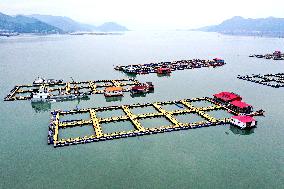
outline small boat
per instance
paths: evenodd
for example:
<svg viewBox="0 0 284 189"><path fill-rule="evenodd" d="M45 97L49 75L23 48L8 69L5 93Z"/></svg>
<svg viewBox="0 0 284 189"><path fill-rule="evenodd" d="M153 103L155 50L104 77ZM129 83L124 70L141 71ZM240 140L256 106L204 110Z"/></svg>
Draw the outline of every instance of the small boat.
<svg viewBox="0 0 284 189"><path fill-rule="evenodd" d="M261 109L259 110L254 112L250 114L247 115L249 116L264 116L265 111Z"/></svg>
<svg viewBox="0 0 284 189"><path fill-rule="evenodd" d="M283 60L283 58L279 57L275 57L277 56L273 57L273 60Z"/></svg>
<svg viewBox="0 0 284 189"><path fill-rule="evenodd" d="M62 95L51 96L50 99L51 100L59 101L72 100L81 98L83 99L88 98L88 95L86 94L60 94Z"/></svg>
<svg viewBox="0 0 284 189"><path fill-rule="evenodd" d="M123 66L117 66L113 69L120 71L123 71L124 67L123 69Z"/></svg>
<svg viewBox="0 0 284 189"><path fill-rule="evenodd" d="M264 58L264 55L255 55L256 58Z"/></svg>
<svg viewBox="0 0 284 189"><path fill-rule="evenodd" d="M45 101L49 101L49 100L51 96L51 95L48 91L47 87L43 86L39 86L41 87L38 89L33 90L33 91L31 95L31 101L34 102Z"/></svg>
<svg viewBox="0 0 284 189"><path fill-rule="evenodd" d="M52 102L57 101L72 100L80 98L84 99L89 98L87 94L86 93L68 94L64 93L56 95L52 95L49 91L49 90L46 86L42 85L39 89L34 89L34 90L31 95L31 101L34 102Z"/></svg>
<svg viewBox="0 0 284 189"><path fill-rule="evenodd" d="M213 61L215 61L217 63L221 63L221 64L225 63L224 59L218 58L214 58Z"/></svg>
<svg viewBox="0 0 284 189"><path fill-rule="evenodd" d="M106 99L105 97L106 101L107 102L113 102L118 101L122 101L123 96L108 96Z"/></svg>
<svg viewBox="0 0 284 189"><path fill-rule="evenodd" d="M124 70L124 72L133 74L137 74L138 70L137 68L133 66L128 66L130 67L126 67Z"/></svg>
<svg viewBox="0 0 284 189"><path fill-rule="evenodd" d="M48 79L42 78L43 77L39 77L32 83L35 85L50 84L58 84L63 82L63 80Z"/></svg>
<svg viewBox="0 0 284 189"><path fill-rule="evenodd" d="M35 84L43 84L45 80L44 78L39 77L32 83Z"/></svg>

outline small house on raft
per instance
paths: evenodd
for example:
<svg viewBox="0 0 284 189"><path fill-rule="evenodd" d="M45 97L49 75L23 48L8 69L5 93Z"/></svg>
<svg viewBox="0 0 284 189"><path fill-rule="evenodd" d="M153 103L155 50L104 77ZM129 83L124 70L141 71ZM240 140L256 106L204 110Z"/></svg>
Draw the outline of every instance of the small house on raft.
<svg viewBox="0 0 284 189"><path fill-rule="evenodd" d="M231 124L236 126L242 129L255 127L257 123L257 122L253 117L249 116L241 115L237 115L239 116L233 116L230 118L230 122Z"/></svg>
<svg viewBox="0 0 284 189"><path fill-rule="evenodd" d="M225 64L225 63L224 59L218 58L214 58L213 61L210 61L209 64L214 67L219 66L221 66Z"/></svg>
<svg viewBox="0 0 284 189"><path fill-rule="evenodd" d="M253 111L253 107L250 105L242 101L235 100L235 101L230 102L229 104L229 108L236 112L242 113L245 114L249 114Z"/></svg>
<svg viewBox="0 0 284 189"><path fill-rule="evenodd" d="M167 74L171 73L171 68L166 66L163 66L159 68L158 67L157 72L159 74Z"/></svg>
<svg viewBox="0 0 284 189"><path fill-rule="evenodd" d="M145 93L149 92L149 91L148 87L144 85L145 86L142 85L140 86L136 86L132 87L130 91L132 94Z"/></svg>
<svg viewBox="0 0 284 189"><path fill-rule="evenodd" d="M213 60L217 63L225 63L224 59L218 58L214 58Z"/></svg>
<svg viewBox="0 0 284 189"><path fill-rule="evenodd" d="M273 54L273 59L276 60L283 60L284 58L282 56L284 55L280 52L282 51L274 51Z"/></svg>
<svg viewBox="0 0 284 189"><path fill-rule="evenodd" d="M139 85L135 86L132 87L130 91L132 94L138 94L147 93L154 90L154 84L153 86L152 82L145 82L147 83L143 83Z"/></svg>
<svg viewBox="0 0 284 189"><path fill-rule="evenodd" d="M123 88L121 87L107 87L104 92L104 96L107 97L119 96L123 96Z"/></svg>
<svg viewBox="0 0 284 189"><path fill-rule="evenodd" d="M214 100L217 102L224 104L229 104L230 102L237 101L241 101L242 99L242 97L234 93L230 92L221 92L217 94L212 95L214 96Z"/></svg>
<svg viewBox="0 0 284 189"><path fill-rule="evenodd" d="M281 58L281 51L274 51L273 54L274 57Z"/></svg>

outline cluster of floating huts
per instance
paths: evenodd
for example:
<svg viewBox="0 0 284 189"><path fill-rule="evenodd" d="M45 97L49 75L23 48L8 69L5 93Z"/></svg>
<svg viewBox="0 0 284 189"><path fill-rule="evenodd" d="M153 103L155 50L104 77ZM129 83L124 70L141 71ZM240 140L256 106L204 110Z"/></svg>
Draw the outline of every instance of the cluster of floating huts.
<svg viewBox="0 0 284 189"><path fill-rule="evenodd" d="M283 53L280 51L275 51L271 54L263 54L265 55L261 54L257 54L249 55L249 57L263 58L267 59L280 60L284 60L284 53Z"/></svg>
<svg viewBox="0 0 284 189"><path fill-rule="evenodd" d="M173 71L179 70L192 69L206 67L216 67L225 65L225 61L223 59L219 58L215 58L212 60L197 59L187 60L183 60L168 62L153 63L145 64L128 65L124 66L117 66L113 69L120 71L122 71L129 74L147 74L151 73L164 74L168 74L172 72Z"/></svg>

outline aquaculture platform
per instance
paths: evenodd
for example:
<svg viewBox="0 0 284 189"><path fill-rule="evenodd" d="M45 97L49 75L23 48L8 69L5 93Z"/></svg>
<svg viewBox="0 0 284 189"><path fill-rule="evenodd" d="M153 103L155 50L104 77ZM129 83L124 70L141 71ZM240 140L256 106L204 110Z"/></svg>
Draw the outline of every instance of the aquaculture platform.
<svg viewBox="0 0 284 189"><path fill-rule="evenodd" d="M250 75L240 76L240 74L237 78L248 81L263 85L269 86L275 88L277 88L284 87L284 73L280 73L276 74L267 74L263 75L257 74L259 75Z"/></svg>
<svg viewBox="0 0 284 189"><path fill-rule="evenodd" d="M248 56L250 57L262 58L267 59L280 60L284 60L284 53L283 53L280 51L275 51L271 54L263 54L265 55L261 54L256 54Z"/></svg>
<svg viewBox="0 0 284 189"><path fill-rule="evenodd" d="M35 84L20 85L16 85L4 99L5 101L24 100L28 100L32 98L32 93L37 90L42 86L47 87L50 94L55 97L60 94L71 95L85 94L84 95L100 94L104 93L104 89L107 87L122 87L122 92L126 92L130 91L131 87L131 86L135 86L141 84L139 81L132 79L118 79L116 80L108 80L86 81L82 81L78 82L74 81L70 82L57 82L53 83Z"/></svg>
<svg viewBox="0 0 284 189"><path fill-rule="evenodd" d="M146 74L150 73L167 74L173 71L179 70L192 69L206 67L217 67L225 65L225 63L223 59L217 58L212 59L214 60L191 59L193 60L183 60L168 62L153 63L145 64L117 66L113 69L120 71L122 71L129 74Z"/></svg>
<svg viewBox="0 0 284 189"><path fill-rule="evenodd" d="M51 112L52 115L49 127L48 144L58 147L72 145L94 142L110 140L122 138L154 134L182 130L213 126L225 124L229 124L231 115L238 115L238 113L233 110L209 97L202 98L198 98L179 100L175 101L161 102L127 105L84 109L67 111L57 110ZM82 136L74 138L59 138L59 132L66 128L79 127L85 127L87 126L92 127L92 134L88 136ZM115 127L116 128L124 124L124 120L132 123L131 124L134 128L126 131L105 132L104 130L107 123L114 123L119 122L119 126ZM147 124L143 124L143 121L157 118L162 118L168 121L170 125L166 125L152 128ZM116 110L120 110L123 114L117 116L109 117L99 116L100 113L107 111L113 111ZM193 122L183 121L178 117L182 115L191 116L196 116L202 120L202 121ZM222 111L227 113L228 117L220 117L211 115L211 112L217 112ZM145 113L134 113L136 108L145 109L150 108L156 111L143 112ZM78 114L87 114L90 119L75 119ZM64 120L64 116L71 117L75 117L74 119L70 119ZM198 102L204 103L207 105L193 105ZM171 111L167 106L172 107Z"/></svg>

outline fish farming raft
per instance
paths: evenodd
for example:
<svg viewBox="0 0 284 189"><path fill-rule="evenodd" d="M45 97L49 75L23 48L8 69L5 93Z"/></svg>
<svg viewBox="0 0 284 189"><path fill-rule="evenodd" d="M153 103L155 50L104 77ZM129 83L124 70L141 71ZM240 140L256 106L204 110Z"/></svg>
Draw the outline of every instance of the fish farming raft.
<svg viewBox="0 0 284 189"><path fill-rule="evenodd" d="M64 82L61 80L54 82L40 83L36 83L24 85L16 85L4 99L5 101L26 100L30 100L34 91L38 91L39 89L44 87L47 91L46 90L46 94L50 94L52 98L56 99L58 97L62 94L66 96L80 96L85 97L88 95L99 94L103 94L105 90L104 89L108 87L117 87L121 88L124 93L130 91L132 86L142 85L139 81L129 78L131 79L104 80L88 81L83 81L75 82L77 81L68 82Z"/></svg>
<svg viewBox="0 0 284 189"><path fill-rule="evenodd" d="M146 74L151 73L164 74L168 74L172 72L173 71L189 69L192 69L206 67L217 67L225 65L225 61L222 59L218 58L214 58L213 60L196 59L188 60L181 60L169 62L152 63L146 64L127 65L121 66L117 66L114 68L115 70L122 71L128 74Z"/></svg>
<svg viewBox="0 0 284 189"><path fill-rule="evenodd" d="M284 87L284 73L278 73L276 74L267 74L263 75L259 74L255 75L250 75L240 76L240 75L236 78L252 82L263 85L269 86L275 88L277 88Z"/></svg>
<svg viewBox="0 0 284 189"><path fill-rule="evenodd" d="M197 98L163 102L148 103L128 105L103 107L97 108L78 109L66 111L60 110L55 110L51 112L51 120L49 125L48 140L48 144L58 147L81 144L95 142L117 139L121 138L132 137L155 134L167 132L191 129L227 124L230 124L230 117L225 117L219 118L212 116L210 112L215 111L225 111L231 115L238 115L238 112L221 103L220 103L213 98L205 97L201 98ZM77 127L84 127L87 126L92 126L92 134L88 136L72 138L60 138L59 133L63 129ZM124 121L130 121L133 127L134 128L126 131L109 132L109 133L104 131L102 124L113 123L119 122L122 125ZM148 126L147 124L143 125L143 120L155 119L156 118L164 118L171 124L153 128ZM177 117L184 114L188 115L188 114L200 117L204 121L199 121L190 123L181 121ZM101 112L108 111L112 111L115 110L119 110L123 112L121 116L103 117L97 115ZM154 112L150 112L139 114L135 114L134 111L137 107L143 109L149 107L155 110ZM90 119L70 119L64 120L64 116L71 117L79 114L87 114ZM204 102L210 105L207 106L198 106L192 105L197 102ZM170 106L176 107L174 110L169 110L163 106Z"/></svg>
<svg viewBox="0 0 284 189"><path fill-rule="evenodd" d="M284 60L284 53L283 53L280 51L275 51L271 54L263 54L265 55L261 54L257 54L249 55L249 57L263 58L265 59L280 60Z"/></svg>

